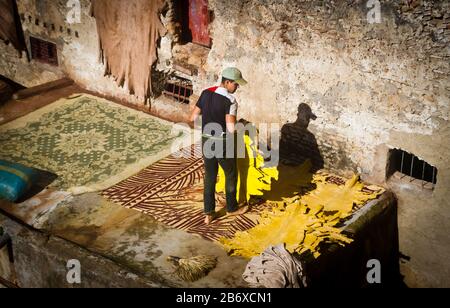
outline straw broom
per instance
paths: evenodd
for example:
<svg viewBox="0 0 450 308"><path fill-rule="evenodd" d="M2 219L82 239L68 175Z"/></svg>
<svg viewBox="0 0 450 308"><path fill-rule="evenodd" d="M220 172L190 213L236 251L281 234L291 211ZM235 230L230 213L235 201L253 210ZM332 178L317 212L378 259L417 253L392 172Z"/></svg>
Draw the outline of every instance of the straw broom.
<svg viewBox="0 0 450 308"><path fill-rule="evenodd" d="M173 256L169 256L166 260L176 267L175 274L182 279L186 281L193 282L198 280L206 276L212 270L216 267L217 263L217 258L212 256L202 255L189 258L182 258Z"/></svg>

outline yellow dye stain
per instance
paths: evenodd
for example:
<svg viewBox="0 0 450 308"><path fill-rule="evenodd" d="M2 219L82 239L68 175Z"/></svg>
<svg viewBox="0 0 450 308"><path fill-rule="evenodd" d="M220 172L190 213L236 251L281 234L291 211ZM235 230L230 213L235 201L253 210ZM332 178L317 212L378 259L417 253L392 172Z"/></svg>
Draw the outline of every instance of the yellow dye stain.
<svg viewBox="0 0 450 308"><path fill-rule="evenodd" d="M243 232L237 232L232 239L223 238L219 241L231 255L241 256L249 258L259 255L270 245L286 244L287 251L301 253L309 251L316 257L320 256L319 244L326 242L333 242L341 245L350 244L352 240L341 234L341 230L335 226L352 214L354 210L368 201L376 198L385 191L381 188L377 188L376 192L370 193L363 191L364 184L359 181L359 176L355 176L343 185L332 184L326 180L331 175L324 172L313 175L309 172L311 165L310 161L299 167L281 166L267 169L263 167L263 157L249 157L247 166L244 161L238 162L239 174L247 174L245 181L247 188L245 195L246 201L253 195L261 196L273 207L262 212L256 227ZM222 192L225 183L222 170L217 188ZM246 141L248 153L253 152L251 141L248 137ZM242 167L248 169L243 171Z"/></svg>

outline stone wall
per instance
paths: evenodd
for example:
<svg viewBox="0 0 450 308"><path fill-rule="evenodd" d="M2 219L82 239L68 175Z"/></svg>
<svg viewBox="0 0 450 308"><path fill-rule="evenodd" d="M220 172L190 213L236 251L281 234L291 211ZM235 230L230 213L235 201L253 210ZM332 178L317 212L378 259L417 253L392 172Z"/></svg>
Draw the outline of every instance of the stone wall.
<svg viewBox="0 0 450 308"><path fill-rule="evenodd" d="M232 0L228 1L210 1L215 17L212 27L212 35L215 40L207 62L206 75L196 82L199 90L215 80L214 74L230 64L240 68L250 83L239 90L238 98L241 103L240 116L254 122L277 122L282 124L296 120L298 106L302 103L308 104L318 118L308 126L316 139L327 168L343 173L350 171L359 171L365 180L385 185L389 149L396 148L412 153L438 168L437 184L433 192L405 188L404 184L390 186L399 196L400 251L409 258L401 267L410 286L450 286L450 268L447 261L450 257L450 204L449 199L450 175L449 80L450 3L446 1L381 1L381 23L367 23L367 1L342 1Z"/></svg>
<svg viewBox="0 0 450 308"><path fill-rule="evenodd" d="M101 256L90 252L74 244L60 238L43 233L19 224L0 214L0 223L13 240L14 265L9 263L6 250L0 250L0 276L8 281L17 283L18 287L25 288L142 288L167 287L158 283L151 282L140 277L136 274L116 263ZM68 271L67 265L69 260L78 260L83 266L81 284L70 284L67 279ZM15 282L11 274L12 270L16 273Z"/></svg>
<svg viewBox="0 0 450 308"><path fill-rule="evenodd" d="M448 2L431 1L407 10L391 1L382 4L382 24L368 24L366 17L368 10L364 1L339 1L334 4L322 1L213 1L212 6L216 17L212 27L212 36L216 38L208 60L208 71L212 74L218 72L223 66L235 65L242 69L250 84L239 92L241 116L253 122L284 123L295 120L299 103L309 104L319 119L311 123L311 130L317 134L329 167L348 167L366 174L372 173L376 146L388 142L392 131L430 135L448 121L449 68L448 51L449 29ZM212 81L206 79L202 87Z"/></svg>

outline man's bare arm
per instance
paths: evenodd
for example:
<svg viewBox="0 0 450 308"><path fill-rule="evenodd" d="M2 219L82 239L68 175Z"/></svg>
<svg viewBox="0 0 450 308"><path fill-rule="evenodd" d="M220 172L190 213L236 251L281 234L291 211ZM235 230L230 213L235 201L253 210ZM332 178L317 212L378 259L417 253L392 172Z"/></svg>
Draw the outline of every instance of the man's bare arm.
<svg viewBox="0 0 450 308"><path fill-rule="evenodd" d="M235 132L236 116L230 115L226 115L226 123L227 129L229 133L233 133Z"/></svg>
<svg viewBox="0 0 450 308"><path fill-rule="evenodd" d="M195 108L192 113L190 118L190 122L195 122L201 114L201 109L199 107L195 107Z"/></svg>

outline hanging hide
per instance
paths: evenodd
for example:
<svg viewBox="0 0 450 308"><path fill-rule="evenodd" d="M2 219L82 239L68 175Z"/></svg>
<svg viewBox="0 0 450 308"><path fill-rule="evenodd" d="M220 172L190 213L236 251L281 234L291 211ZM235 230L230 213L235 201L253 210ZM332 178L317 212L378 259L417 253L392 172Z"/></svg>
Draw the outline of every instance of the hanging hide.
<svg viewBox="0 0 450 308"><path fill-rule="evenodd" d="M157 59L157 40L165 34L165 29L159 18L159 13L164 5L164 0L92 0L92 14L96 19L97 26L100 43L101 60L106 66L105 75L112 75L121 87L127 82L130 93L145 101L152 94L151 81L152 66Z"/></svg>
<svg viewBox="0 0 450 308"><path fill-rule="evenodd" d="M20 17L18 15L17 6L15 0L0 0L0 39L10 43L20 52L20 56L22 50L26 50L26 47L20 21Z"/></svg>

